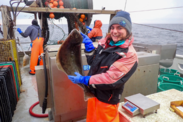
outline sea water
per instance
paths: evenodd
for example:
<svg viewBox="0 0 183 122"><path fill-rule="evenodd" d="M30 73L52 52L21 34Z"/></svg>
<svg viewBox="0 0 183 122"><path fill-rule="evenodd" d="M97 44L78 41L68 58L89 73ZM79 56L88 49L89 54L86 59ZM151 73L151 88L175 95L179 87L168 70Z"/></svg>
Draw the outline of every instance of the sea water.
<svg viewBox="0 0 183 122"><path fill-rule="evenodd" d="M148 24L147 26L134 24L132 26L132 31L134 38L134 42L138 43L147 44L156 44L160 45L169 44L174 43L172 44L177 44L177 49L176 54L179 54L183 55L183 24ZM62 30L59 28L51 24L49 26L50 35L50 39L48 43L49 44L56 44L58 40L66 38L68 34L68 28L66 24L58 25L58 26L62 28ZM25 51L30 50L30 45L29 43L31 42L29 37L26 38L22 37L15 29L15 35L17 39L17 36L20 40L20 42L29 42L26 44L22 44L22 46ZM108 24L104 24L102 26L103 36L104 38L108 30ZM29 25L17 25L17 28L22 28L20 29L24 32ZM182 31L182 32L171 31L167 29ZM18 48L21 52L21 49L18 45ZM93 25L91 25L89 26L93 28ZM164 29L158 29L160 28L166 28ZM2 38L2 35L0 35L0 38ZM149 26L154 26L152 27L147 27ZM154 28L154 27L158 27L159 28Z"/></svg>

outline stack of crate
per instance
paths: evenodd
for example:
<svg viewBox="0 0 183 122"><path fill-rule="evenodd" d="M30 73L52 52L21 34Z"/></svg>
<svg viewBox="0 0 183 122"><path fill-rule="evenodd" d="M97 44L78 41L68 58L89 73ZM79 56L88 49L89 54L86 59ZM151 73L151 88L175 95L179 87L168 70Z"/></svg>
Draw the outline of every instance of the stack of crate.
<svg viewBox="0 0 183 122"><path fill-rule="evenodd" d="M10 122L12 121L12 117L16 108L16 104L17 104L20 93L21 78L20 75L18 58L16 44L15 40L0 40L0 109L0 122Z"/></svg>
<svg viewBox="0 0 183 122"><path fill-rule="evenodd" d="M19 86L21 86L21 78L19 65L18 56L16 42L15 40L0 40L0 62L15 61L16 68L18 80L19 80Z"/></svg>

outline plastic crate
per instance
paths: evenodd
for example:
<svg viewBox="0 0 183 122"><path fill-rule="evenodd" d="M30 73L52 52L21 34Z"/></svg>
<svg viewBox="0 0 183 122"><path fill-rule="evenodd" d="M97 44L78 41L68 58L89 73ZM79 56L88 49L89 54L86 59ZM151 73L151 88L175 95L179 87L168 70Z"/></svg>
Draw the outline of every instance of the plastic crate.
<svg viewBox="0 0 183 122"><path fill-rule="evenodd" d="M180 85L183 85L183 78L175 75L163 74L165 75L160 75L161 79L162 77L163 83L172 83Z"/></svg>
<svg viewBox="0 0 183 122"><path fill-rule="evenodd" d="M174 69L170 69L160 68L160 75L167 74L171 75L175 75L180 76L180 72L178 72L178 71Z"/></svg>
<svg viewBox="0 0 183 122"><path fill-rule="evenodd" d="M161 82L163 82L163 79L160 75L158 78L158 83Z"/></svg>
<svg viewBox="0 0 183 122"><path fill-rule="evenodd" d="M166 91L166 90L175 89L181 91L183 91L183 87L181 85L170 83L161 83L163 82L159 83L158 84L157 92Z"/></svg>

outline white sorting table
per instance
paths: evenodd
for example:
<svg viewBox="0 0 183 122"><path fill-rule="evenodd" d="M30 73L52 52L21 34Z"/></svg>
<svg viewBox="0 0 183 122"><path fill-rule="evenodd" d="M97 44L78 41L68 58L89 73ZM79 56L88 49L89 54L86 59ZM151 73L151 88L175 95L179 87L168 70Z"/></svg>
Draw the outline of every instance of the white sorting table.
<svg viewBox="0 0 183 122"><path fill-rule="evenodd" d="M151 113L146 115L144 119L141 114L139 114L135 116L134 117L128 114L122 107L122 106L124 103L125 102L121 102L119 106L120 118L120 122L183 122L183 118L182 118L174 112L170 111L170 102L172 101L176 101L183 100L183 92L174 89L170 89L172 90L169 90L157 93L152 94L145 96L147 97L159 103L160 103L160 109L157 110L157 113Z"/></svg>

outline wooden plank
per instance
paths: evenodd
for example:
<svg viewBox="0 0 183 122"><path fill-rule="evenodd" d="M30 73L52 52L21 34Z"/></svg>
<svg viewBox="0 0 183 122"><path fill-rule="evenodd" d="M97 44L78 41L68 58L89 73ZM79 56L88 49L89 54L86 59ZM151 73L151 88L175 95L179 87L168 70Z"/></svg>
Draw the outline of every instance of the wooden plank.
<svg viewBox="0 0 183 122"><path fill-rule="evenodd" d="M2 18L3 31L3 35L4 39L14 39L15 38L14 33L13 27L13 23L10 12L7 6L2 6L0 7Z"/></svg>
<svg viewBox="0 0 183 122"><path fill-rule="evenodd" d="M111 14L110 17L110 22L111 20L115 15L116 14Z"/></svg>
<svg viewBox="0 0 183 122"><path fill-rule="evenodd" d="M34 17L37 21L37 13L34 13Z"/></svg>
<svg viewBox="0 0 183 122"><path fill-rule="evenodd" d="M8 9L9 8L5 8L7 9L7 15L9 16L9 26L8 24L9 32L8 33L10 37L10 39L15 39L15 35L14 31L13 26L16 25L16 19L15 22L13 20L11 16L11 14L9 10Z"/></svg>
<svg viewBox="0 0 183 122"><path fill-rule="evenodd" d="M111 20L115 15L116 14L111 14L110 17L109 23ZM108 29L108 32L110 32L110 29Z"/></svg>
<svg viewBox="0 0 183 122"><path fill-rule="evenodd" d="M5 6L2 6L1 9L2 20L3 30L3 35L4 39L8 39L8 30L9 20L7 14L7 10Z"/></svg>
<svg viewBox="0 0 183 122"><path fill-rule="evenodd" d="M29 7L23 8L23 7L18 7L17 10L23 12L43 12L47 13L51 12L58 13L84 13L89 14L87 13L92 14L116 14L116 11L112 10L101 10L85 9L76 9L64 8L66 9L54 8L50 9L47 7ZM9 10L10 12L11 10L10 6L9 8L8 6ZM12 8L15 10L15 7ZM21 10L22 8L24 9L22 10Z"/></svg>

